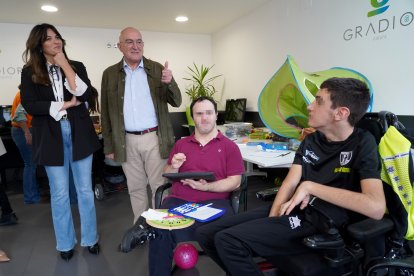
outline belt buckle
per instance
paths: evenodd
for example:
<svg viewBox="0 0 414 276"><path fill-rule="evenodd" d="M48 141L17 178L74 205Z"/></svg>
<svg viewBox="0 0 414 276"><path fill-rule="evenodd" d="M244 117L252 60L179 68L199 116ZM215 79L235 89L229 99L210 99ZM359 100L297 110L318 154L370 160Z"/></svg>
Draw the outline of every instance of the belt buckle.
<svg viewBox="0 0 414 276"><path fill-rule="evenodd" d="M61 120L68 120L68 118L67 114L64 114L61 118Z"/></svg>

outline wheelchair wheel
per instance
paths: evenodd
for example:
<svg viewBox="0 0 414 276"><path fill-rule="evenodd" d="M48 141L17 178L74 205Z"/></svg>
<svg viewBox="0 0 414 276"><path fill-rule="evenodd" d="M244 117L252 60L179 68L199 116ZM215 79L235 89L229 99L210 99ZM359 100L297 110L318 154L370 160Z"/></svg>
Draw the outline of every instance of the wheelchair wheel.
<svg viewBox="0 0 414 276"><path fill-rule="evenodd" d="M94 190L95 198L100 201L101 200L103 200L105 196L104 194L104 190L102 184L96 184Z"/></svg>
<svg viewBox="0 0 414 276"><path fill-rule="evenodd" d="M404 269L402 268L398 270L396 275L401 276L413 276L414 274L414 270L412 269Z"/></svg>
<svg viewBox="0 0 414 276"><path fill-rule="evenodd" d="M388 265L386 264L378 266L378 267L373 269L369 269L366 275L369 276L387 276L391 275L396 276L414 276L414 269L409 267L404 267L404 264L400 263L402 264L394 264ZM398 260L394 260L397 261L398 263ZM408 265L411 266L413 265Z"/></svg>

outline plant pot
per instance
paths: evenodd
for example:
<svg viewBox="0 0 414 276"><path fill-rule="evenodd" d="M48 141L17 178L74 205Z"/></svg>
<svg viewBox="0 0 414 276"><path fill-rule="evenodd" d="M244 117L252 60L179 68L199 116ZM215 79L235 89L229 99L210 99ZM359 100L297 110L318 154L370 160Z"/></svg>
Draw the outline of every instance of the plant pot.
<svg viewBox="0 0 414 276"><path fill-rule="evenodd" d="M194 128L195 124L191 115L191 112L190 107L186 107L186 113L187 121L189 126L193 126Z"/></svg>

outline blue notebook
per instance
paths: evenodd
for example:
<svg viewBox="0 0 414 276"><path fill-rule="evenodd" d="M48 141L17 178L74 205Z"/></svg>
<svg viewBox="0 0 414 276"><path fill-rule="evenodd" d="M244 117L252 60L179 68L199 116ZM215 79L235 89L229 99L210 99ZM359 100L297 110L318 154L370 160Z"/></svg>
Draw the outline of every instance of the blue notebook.
<svg viewBox="0 0 414 276"><path fill-rule="evenodd" d="M213 220L223 215L225 211L225 210L217 208L211 207L212 203L206 205L198 203L189 202L174 208L167 210L171 213L194 219L201 222L205 222Z"/></svg>

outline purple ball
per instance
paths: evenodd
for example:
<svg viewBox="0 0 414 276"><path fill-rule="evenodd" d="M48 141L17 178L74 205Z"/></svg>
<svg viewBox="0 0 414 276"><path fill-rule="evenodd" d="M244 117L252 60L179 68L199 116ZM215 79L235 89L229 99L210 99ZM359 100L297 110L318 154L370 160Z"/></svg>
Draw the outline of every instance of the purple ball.
<svg viewBox="0 0 414 276"><path fill-rule="evenodd" d="M175 248L173 257L174 257L175 264L180 268L183 269L189 269L193 268L196 264L198 260L198 253L196 248L192 244L186 243L182 243Z"/></svg>

